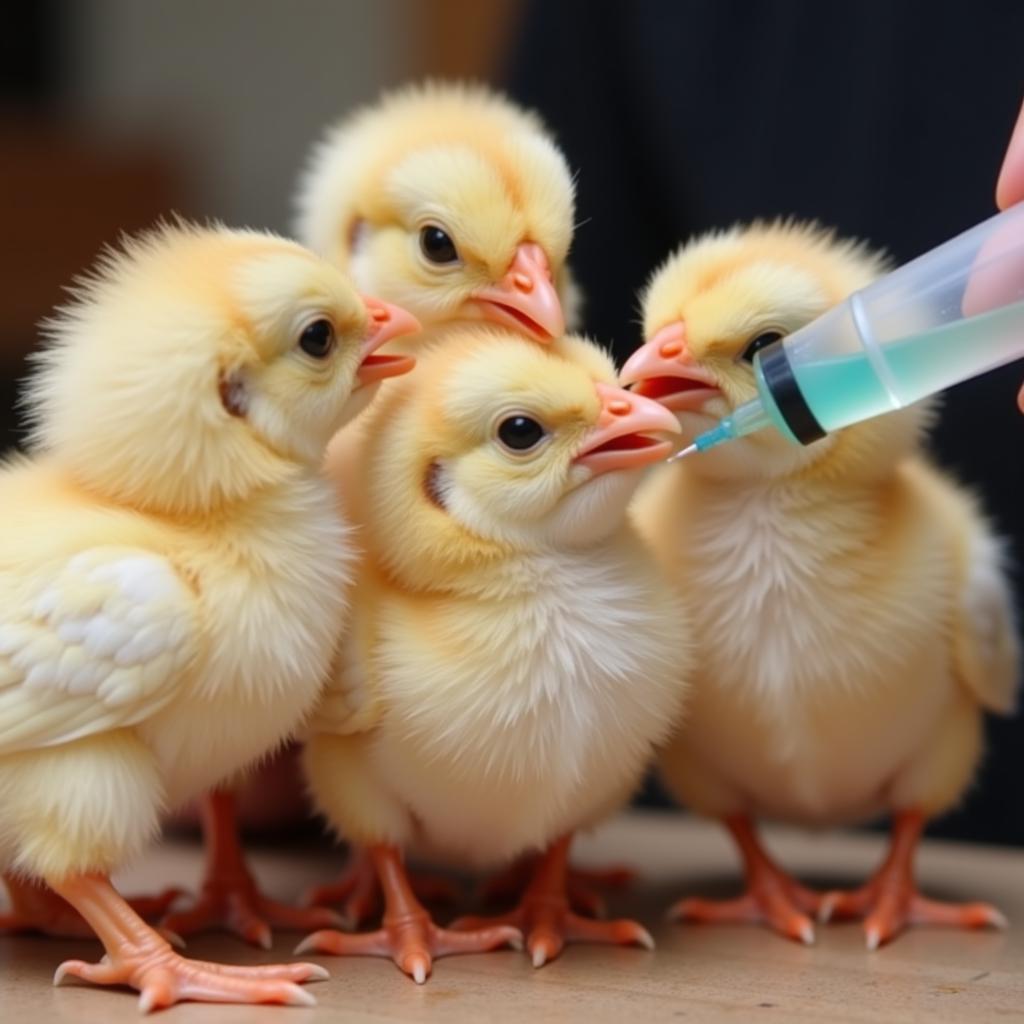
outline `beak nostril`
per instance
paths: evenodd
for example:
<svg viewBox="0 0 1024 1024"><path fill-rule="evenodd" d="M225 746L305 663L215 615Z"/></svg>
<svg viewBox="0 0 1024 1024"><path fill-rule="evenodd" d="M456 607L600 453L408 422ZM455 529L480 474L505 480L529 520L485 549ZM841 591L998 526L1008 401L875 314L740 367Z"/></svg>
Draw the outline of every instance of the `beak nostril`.
<svg viewBox="0 0 1024 1024"><path fill-rule="evenodd" d="M530 292L533 288L533 281L529 276L520 272L516 272L513 277L514 284L523 292Z"/></svg>
<svg viewBox="0 0 1024 1024"><path fill-rule="evenodd" d="M662 344L659 351L662 356L666 358L673 358L682 354L684 346L681 341L669 341Z"/></svg>
<svg viewBox="0 0 1024 1024"><path fill-rule="evenodd" d="M618 416L627 415L631 410L631 404L627 401L623 399L617 399L609 403L608 410L614 415Z"/></svg>
<svg viewBox="0 0 1024 1024"><path fill-rule="evenodd" d="M388 311L385 309L375 309L372 313L372 319L379 323L387 322L390 318Z"/></svg>

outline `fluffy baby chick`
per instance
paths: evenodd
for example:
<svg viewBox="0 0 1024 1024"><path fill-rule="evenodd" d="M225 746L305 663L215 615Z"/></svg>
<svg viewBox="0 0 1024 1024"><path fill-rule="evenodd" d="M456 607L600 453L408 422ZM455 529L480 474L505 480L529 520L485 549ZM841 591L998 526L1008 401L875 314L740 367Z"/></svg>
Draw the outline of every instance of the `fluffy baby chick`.
<svg viewBox="0 0 1024 1024"><path fill-rule="evenodd" d="M333 684L313 721L304 761L315 802L338 832L368 848L385 892L383 929L369 934L317 933L299 947L333 953L387 955L421 983L436 956L494 948L523 934L535 966L557 955L566 939L651 944L648 934L632 922L598 922L571 914L566 903L566 859L571 832L609 812L629 794L678 712L689 651L680 609L660 571L624 517L644 466L665 456L671 445L651 434L678 430L675 419L657 404L612 386L615 374L608 358L591 344L569 336L545 348L512 334L474 328L457 332L421 355L415 384L385 393L363 419L363 446L332 444L328 471L363 500L358 516L368 552L353 601L356 616ZM518 910L495 922L465 920L458 932L437 928L411 893L401 855L412 847L477 868L500 864L527 851L544 851Z"/></svg>
<svg viewBox="0 0 1024 1024"><path fill-rule="evenodd" d="M812 942L811 912L864 915L868 947L875 948L911 923L932 922L969 926L1001 923L999 912L985 905L946 906L919 896L913 881L913 855L926 820L954 805L969 785L981 754L983 709L1007 713L1015 703L1018 649L1000 548L971 496L927 462L920 448L931 410L918 406L845 429L804 449L767 430L664 469L638 501L636 519L660 558L692 600L698 652L693 701L680 732L660 760L669 786L695 811L723 820L738 844L746 872L746 895L723 904L686 899L675 908L679 917L711 921L761 920L785 935ZM701 238L679 249L655 274L643 298L647 344L628 361L621 379L677 412L687 441L756 393L750 362L758 348L793 331L871 280L882 265L877 255L812 226L788 223L739 228ZM863 889L822 898L791 881L760 847L750 819L765 816L816 827L861 821L885 813L893 815L892 852Z"/></svg>
<svg viewBox="0 0 1024 1024"><path fill-rule="evenodd" d="M546 342L565 333L564 305L572 319L577 301L565 262L573 234L574 186L566 161L538 118L483 87L430 83L388 95L333 127L314 150L298 190L296 233L304 243L347 270L359 286L407 308L427 327L465 320L489 320Z"/></svg>
<svg viewBox="0 0 1024 1024"><path fill-rule="evenodd" d="M319 472L326 443L364 399L349 397L364 383L407 368L410 360L370 355L389 335L336 270L295 244L257 233L175 226L153 233L106 257L50 327L50 343L27 394L34 422L35 454L4 465L0 481L0 872L45 882L87 920L107 950L101 963L65 962L56 975L135 987L144 1011L182 999L309 1004L314 1000L294 983L326 975L316 965L229 967L182 959L116 893L107 876L117 865L137 854L158 829L161 814L254 762L299 727L317 699L343 623L353 552L334 492Z"/></svg>
<svg viewBox="0 0 1024 1024"><path fill-rule="evenodd" d="M440 329L461 321L494 321L545 343L564 333L563 302L572 314L577 302L565 262L573 231L573 182L564 158L538 118L485 88L448 84L429 84L392 94L331 128L312 154L298 190L297 237L351 274L358 286L411 309L426 327ZM209 927L223 927L264 948L271 946L271 925L289 928L323 926L316 913L283 906L262 894L247 869L239 841L232 795L224 790L204 802L203 821L208 860L201 896L194 907L164 918L165 927L186 936ZM357 923L370 915L377 904L375 875L369 860L357 854L338 880L310 892L312 903L341 904L346 919ZM419 890L450 897L452 888L421 876L416 879ZM573 891L582 901L597 899L577 886Z"/></svg>
<svg viewBox="0 0 1024 1024"><path fill-rule="evenodd" d="M409 308L428 329L414 343L418 346L453 324L484 319L545 343L577 319L579 300L565 262L573 231L573 183L566 161L539 118L484 87L429 82L387 96L331 128L313 152L298 190L296 231L301 240L347 270L360 286ZM312 890L311 901L342 904L346 917L358 923L376 907L375 876L369 860L356 854L339 881ZM580 905L598 909L602 902L588 882L623 883L623 870L572 872L573 899ZM519 891L531 865L522 863L484 888L490 895ZM447 896L434 880L416 877L417 889Z"/></svg>

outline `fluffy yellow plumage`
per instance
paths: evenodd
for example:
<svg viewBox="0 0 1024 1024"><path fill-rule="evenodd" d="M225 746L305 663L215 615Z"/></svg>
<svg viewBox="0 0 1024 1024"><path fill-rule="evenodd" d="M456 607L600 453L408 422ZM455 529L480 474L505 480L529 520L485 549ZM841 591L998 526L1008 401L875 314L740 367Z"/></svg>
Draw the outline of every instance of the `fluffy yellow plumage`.
<svg viewBox="0 0 1024 1024"><path fill-rule="evenodd" d="M971 781L980 755L982 709L1010 710L1017 686L1017 648L1001 551L972 498L929 464L920 448L931 410L922 405L846 429L803 449L767 430L664 469L638 500L635 519L692 604L698 651L693 701L683 728L661 761L669 785L695 810L724 819L741 845L750 889L745 897L721 906L685 900L678 913L700 919L763 919L784 934L810 941L814 936L808 912L864 914L870 947L888 939L913 919L977 925L1000 920L991 908L950 909L927 902L909 886L911 852L924 819L952 806ZM685 245L656 272L644 296L644 327L651 341L628 361L622 377L677 411L687 441L755 393L749 355L759 345L795 329L870 280L882 265L876 255L811 226L779 224L735 229ZM765 816L817 826L862 820L893 812L898 853L862 891L819 898L788 879L760 850L747 817Z"/></svg>
<svg viewBox="0 0 1024 1024"><path fill-rule="evenodd" d="M28 394L34 425L35 454L7 465L0 476L0 594L0 869L45 880L78 909L104 942L111 962L97 968L75 962L61 969L93 981L129 983L141 989L144 1009L183 998L310 1002L292 982L323 973L307 964L223 978L210 968L179 959L100 878L138 851L157 829L160 813L252 764L300 726L317 698L343 623L353 553L334 493L319 473L324 445L359 405L350 398L377 338L364 303L335 269L293 243L250 232L175 226L156 232L109 256L49 329L50 341Z"/></svg>
<svg viewBox="0 0 1024 1024"><path fill-rule="evenodd" d="M391 951L399 965L422 981L434 956L466 949L428 923L421 910L389 890L382 848L420 847L460 862L485 867L546 847L618 806L630 792L679 709L689 658L685 622L658 569L624 519L644 465L670 450L645 434L675 428L674 420L655 404L610 387L615 373L607 357L590 343L570 337L543 348L517 336L477 328L451 333L421 356L414 384L392 388L364 417L360 439L337 439L328 461L333 477L364 497L358 519L368 551L353 604L358 610L337 677L314 721L305 761L318 806L345 836L374 848L392 916L399 904L424 920L415 942L333 935L315 937L312 946L334 952ZM558 953L563 936L610 940L609 925L575 918L563 907L546 932L527 909L516 918L537 964ZM493 928L461 937L483 949L510 936ZM618 941L647 941L646 934L621 925Z"/></svg>
<svg viewBox="0 0 1024 1024"><path fill-rule="evenodd" d="M389 95L331 128L312 154L298 191L296 233L303 242L349 271L359 286L409 309L427 326L459 320L489 319L545 341L563 334L562 305L572 324L577 301L565 262L573 235L573 183L566 161L538 118L483 87L427 82ZM427 228L440 228L450 247L437 235L424 239Z"/></svg>

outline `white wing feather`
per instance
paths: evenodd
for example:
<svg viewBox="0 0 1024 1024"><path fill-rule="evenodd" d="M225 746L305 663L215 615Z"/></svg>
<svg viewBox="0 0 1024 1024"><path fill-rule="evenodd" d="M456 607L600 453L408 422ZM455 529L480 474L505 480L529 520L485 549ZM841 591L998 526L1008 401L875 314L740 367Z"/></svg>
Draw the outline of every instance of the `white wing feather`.
<svg viewBox="0 0 1024 1024"><path fill-rule="evenodd" d="M29 582L11 573L0 573L0 755L59 744L91 734L138 723L161 709L175 694L183 676L196 656L198 640L194 595L169 562L159 556L137 549L102 547L84 551Z"/></svg>

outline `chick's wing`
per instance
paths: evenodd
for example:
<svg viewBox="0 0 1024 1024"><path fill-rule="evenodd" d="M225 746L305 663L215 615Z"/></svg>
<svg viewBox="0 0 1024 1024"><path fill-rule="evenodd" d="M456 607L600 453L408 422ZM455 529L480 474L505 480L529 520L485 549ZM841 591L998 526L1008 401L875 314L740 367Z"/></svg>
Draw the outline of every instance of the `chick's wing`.
<svg viewBox="0 0 1024 1024"><path fill-rule="evenodd" d="M375 668L373 653L378 642L379 608L371 596L357 589L357 604L353 611L349 632L340 649L330 678L324 688L320 701L310 724L310 731L346 735L372 731L378 724L384 712L384 705Z"/></svg>
<svg viewBox="0 0 1024 1024"><path fill-rule="evenodd" d="M89 549L26 579L22 573L0 572L0 755L59 744L106 730L133 725L157 712L174 697L181 678L196 657L199 641L198 619L194 593L167 560L144 550L104 546Z"/></svg>
<svg viewBox="0 0 1024 1024"><path fill-rule="evenodd" d="M967 559L966 577L961 593L956 625L956 651L962 678L981 704L993 712L1010 713L1016 708L1019 686L1020 652L1010 586L1004 570L1005 558L999 541L984 529L975 527Z"/></svg>

